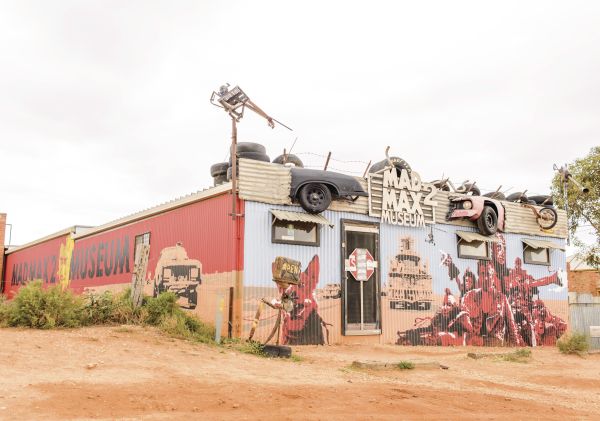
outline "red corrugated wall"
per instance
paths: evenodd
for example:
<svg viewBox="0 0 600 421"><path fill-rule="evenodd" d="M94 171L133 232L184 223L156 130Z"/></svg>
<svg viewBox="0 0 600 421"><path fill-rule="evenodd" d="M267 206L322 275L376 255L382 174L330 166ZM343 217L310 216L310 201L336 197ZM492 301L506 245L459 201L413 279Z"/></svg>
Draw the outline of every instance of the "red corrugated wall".
<svg viewBox="0 0 600 421"><path fill-rule="evenodd" d="M153 291L153 280L161 250L180 244L185 250L189 259L199 260L202 266L202 280L198 288L198 300L193 309L202 319L214 321L217 309L224 307L225 311L232 307L235 319L241 314L241 275L243 268L243 218L231 219L231 194L224 194L187 205L126 225L75 240L74 244L68 245L70 236L64 236L9 254L7 261L7 296L12 298L20 286L33 279L43 279L45 284L51 285L61 283L62 273L69 274L69 279L62 281L78 294L86 291L99 292L110 290L117 291L131 284L134 260L135 237L150 232L150 252L144 293L151 295ZM240 323L228 320L225 313L225 330L228 322L232 322L234 336L240 331ZM238 200L238 213L244 213L244 201ZM229 301L230 288L234 288L234 302ZM67 268L65 272L61 272L60 267ZM64 251L61 257L61 245Z"/></svg>
<svg viewBox="0 0 600 421"><path fill-rule="evenodd" d="M27 282L36 279L41 279L45 285L54 285L59 282L58 275L59 255L61 244L65 243L69 235L65 235L47 241L12 253L8 254L6 258L5 279L5 294L8 298L12 298L18 289Z"/></svg>
<svg viewBox="0 0 600 421"><path fill-rule="evenodd" d="M189 258L201 260L203 274L229 272L242 270L241 264L234 254L234 223L231 217L231 196L223 195L179 208L118 228L76 240L70 267L70 287L77 291L92 287L113 284L130 283L134 260L135 236L150 232L150 253L148 267L148 277L152 276L161 250L166 247L171 247L180 242L187 252Z"/></svg>

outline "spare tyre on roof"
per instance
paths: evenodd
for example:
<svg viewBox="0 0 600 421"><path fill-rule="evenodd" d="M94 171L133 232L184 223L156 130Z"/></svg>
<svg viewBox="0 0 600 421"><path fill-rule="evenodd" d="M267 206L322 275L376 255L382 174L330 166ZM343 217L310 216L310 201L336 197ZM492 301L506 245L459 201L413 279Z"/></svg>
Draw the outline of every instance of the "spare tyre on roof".
<svg viewBox="0 0 600 421"><path fill-rule="evenodd" d="M552 196L548 195L536 195L532 196L527 197L529 200L533 200L536 204L540 205L544 205L553 206L553 200Z"/></svg>
<svg viewBox="0 0 600 421"><path fill-rule="evenodd" d="M238 158L242 158L246 159L262 161L263 162L270 162L270 160L269 156L263 153L257 152L239 152L238 150L237 156L238 154ZM229 166L232 163L231 158L229 160Z"/></svg>
<svg viewBox="0 0 600 421"><path fill-rule="evenodd" d="M282 155L284 154L278 156L271 162L278 164L292 164L296 166L297 167L302 168L304 167L303 163L297 155L291 154Z"/></svg>
<svg viewBox="0 0 600 421"><path fill-rule="evenodd" d="M408 170L406 171L411 172L411 168L409 164L403 159L399 157L390 157L389 160L385 159L374 164L370 167L369 172L374 173L379 171L388 166L390 161L395 167L399 172L403 169Z"/></svg>
<svg viewBox="0 0 600 421"><path fill-rule="evenodd" d="M528 199L526 195L521 192L516 192L511 194L506 197L506 200L512 202L518 202L527 203Z"/></svg>
<svg viewBox="0 0 600 421"><path fill-rule="evenodd" d="M499 191L497 192L493 191L495 192L490 192L482 195L485 197L488 197L492 199L501 200L506 200L506 196L501 192Z"/></svg>
<svg viewBox="0 0 600 421"><path fill-rule="evenodd" d="M435 180L430 183L432 184L439 190L449 192L450 190L450 188L446 180Z"/></svg>
<svg viewBox="0 0 600 421"><path fill-rule="evenodd" d="M254 152L264 154L266 154L266 148L262 145L257 143L251 142L241 142L237 143L237 150L238 154L242 152Z"/></svg>
<svg viewBox="0 0 600 421"><path fill-rule="evenodd" d="M221 175L225 175L229 167L229 163L227 162L220 162L222 163L217 163L213 164L210 168L210 173L212 177L216 177Z"/></svg>

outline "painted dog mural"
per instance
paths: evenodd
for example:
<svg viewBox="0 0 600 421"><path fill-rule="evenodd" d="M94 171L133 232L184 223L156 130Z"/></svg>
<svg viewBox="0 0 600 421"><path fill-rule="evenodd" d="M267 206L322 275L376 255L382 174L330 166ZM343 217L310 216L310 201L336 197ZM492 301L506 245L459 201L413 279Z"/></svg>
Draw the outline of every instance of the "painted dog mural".
<svg viewBox="0 0 600 421"><path fill-rule="evenodd" d="M462 275L449 254L442 252L442 265L447 267L450 280L456 282L460 296L459 300L453 296L450 289L446 288L442 304L433 316L415 319L414 328L398 332L397 344L406 345L507 345L526 346L553 345L566 330L567 325L565 321L551 313L539 296L538 288L554 284L562 286L562 272L556 271L545 277L536 279L523 269L521 259L516 257L513 269L506 265L506 244L503 234L497 233L497 242L492 243L492 260L478 260L476 272L467 268Z"/></svg>
<svg viewBox="0 0 600 421"><path fill-rule="evenodd" d="M319 313L318 304L316 298L316 289L319 282L320 264L318 255L315 255L311 260L304 271L300 273L298 285L291 284L285 288L280 286L279 292L292 302L291 308L284 310L283 315L281 335L282 343L288 345L321 345L325 344L325 337L323 333L323 329L327 330L328 324L322 318Z"/></svg>

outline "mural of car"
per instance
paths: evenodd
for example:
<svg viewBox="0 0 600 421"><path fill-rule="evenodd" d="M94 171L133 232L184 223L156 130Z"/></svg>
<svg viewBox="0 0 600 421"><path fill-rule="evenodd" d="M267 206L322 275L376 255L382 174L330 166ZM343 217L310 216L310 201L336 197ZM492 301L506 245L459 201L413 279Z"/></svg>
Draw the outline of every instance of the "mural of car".
<svg viewBox="0 0 600 421"><path fill-rule="evenodd" d="M154 288L154 297L163 292L169 291L174 293L179 297L187 298L187 306L190 310L196 308L198 300L197 288L201 283L201 279L202 265L200 261L195 259L189 259L186 251L180 242L176 246L164 248L161 252L155 271Z"/></svg>
<svg viewBox="0 0 600 421"><path fill-rule="evenodd" d="M477 223L478 228L481 234L486 235L493 235L499 230L504 232L505 224L505 215L504 208L500 201L483 196L459 196L450 198L451 204L451 208L447 220L466 218Z"/></svg>
<svg viewBox="0 0 600 421"><path fill-rule="evenodd" d="M290 196L292 199L297 200L305 211L312 214L317 214L322 212L328 208L332 200L343 199L354 201L359 197L367 197L368 194L356 178L351 176L335 172L301 168L291 168L292 182L291 180Z"/></svg>

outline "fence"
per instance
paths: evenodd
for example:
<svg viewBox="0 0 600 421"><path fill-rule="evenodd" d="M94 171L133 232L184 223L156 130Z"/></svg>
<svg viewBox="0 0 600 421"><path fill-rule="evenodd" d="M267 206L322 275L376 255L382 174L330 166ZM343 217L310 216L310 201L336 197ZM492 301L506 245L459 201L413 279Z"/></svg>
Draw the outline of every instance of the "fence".
<svg viewBox="0 0 600 421"><path fill-rule="evenodd" d="M570 292L569 297L570 330L583 333L590 337L590 349L600 349L600 297L596 297L589 294Z"/></svg>

